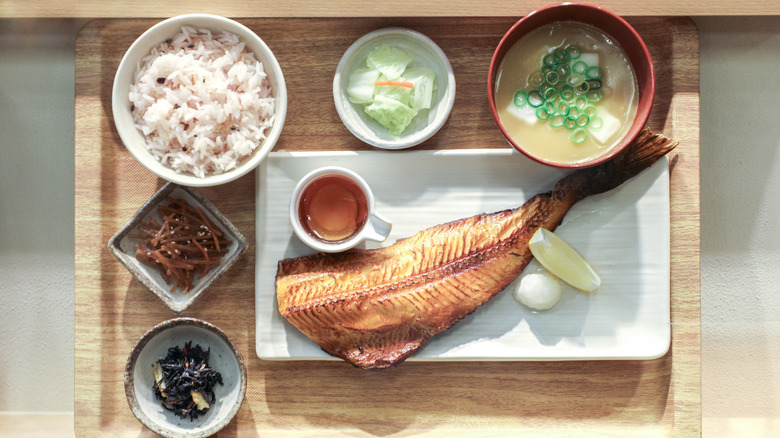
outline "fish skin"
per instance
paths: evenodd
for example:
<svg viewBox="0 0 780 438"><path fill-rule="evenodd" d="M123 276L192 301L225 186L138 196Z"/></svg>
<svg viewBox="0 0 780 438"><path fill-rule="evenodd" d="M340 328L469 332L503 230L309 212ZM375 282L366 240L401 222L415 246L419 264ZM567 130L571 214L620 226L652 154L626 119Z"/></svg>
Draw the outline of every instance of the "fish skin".
<svg viewBox="0 0 780 438"><path fill-rule="evenodd" d="M584 197L611 190L648 167L675 147L677 142L645 129L625 152L604 164L575 171L563 178L552 191L534 196L519 208L478 215L434 226L386 247L373 250L353 249L343 253L320 253L279 261L275 280L279 313L329 354L343 359L361 369L379 369L397 365L420 349L435 335L445 330L474 311L508 286L523 270L533 257L528 247L528 240L539 227L555 230L572 206Z"/></svg>

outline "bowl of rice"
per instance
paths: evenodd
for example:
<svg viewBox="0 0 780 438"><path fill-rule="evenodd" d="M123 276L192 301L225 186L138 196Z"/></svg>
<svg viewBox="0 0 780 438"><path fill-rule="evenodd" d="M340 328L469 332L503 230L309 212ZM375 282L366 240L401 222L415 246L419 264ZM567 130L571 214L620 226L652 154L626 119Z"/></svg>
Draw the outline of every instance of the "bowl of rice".
<svg viewBox="0 0 780 438"><path fill-rule="evenodd" d="M273 53L261 38L247 27L233 20L210 14L189 14L169 18L154 25L140 36L129 48L123 57L117 70L112 91L112 111L117 132L127 149L144 167L165 180L189 187L213 186L233 181L254 169L273 148L282 131L287 109L287 92L281 68Z"/></svg>

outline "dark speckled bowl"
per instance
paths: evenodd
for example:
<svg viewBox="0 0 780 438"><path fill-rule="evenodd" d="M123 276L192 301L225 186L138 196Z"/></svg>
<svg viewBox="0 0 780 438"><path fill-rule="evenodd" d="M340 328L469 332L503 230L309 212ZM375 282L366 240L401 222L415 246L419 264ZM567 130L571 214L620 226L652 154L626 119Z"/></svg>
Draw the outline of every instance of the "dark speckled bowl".
<svg viewBox="0 0 780 438"><path fill-rule="evenodd" d="M108 248L112 253L130 272L137 279L175 313L180 314L197 301L236 261L245 250L248 244L247 239L217 209L213 204L195 189L172 183L168 183L146 202L139 210L108 242ZM157 207L160 203L164 203L169 196L179 199L185 199L191 207L201 207L211 222L217 226L232 243L227 254L223 256L219 266L211 268L204 278L195 280L193 289L186 294L179 290L171 292L172 285L167 284L157 270L136 260L136 251L134 246L138 241L132 237L139 223L153 217L160 219Z"/></svg>
<svg viewBox="0 0 780 438"><path fill-rule="evenodd" d="M167 437L180 437L197 438L213 435L227 425L234 417L242 404L246 390L246 370L243 357L225 333L210 323L193 318L181 317L162 322L145 333L138 342L127 361L124 377L124 385L129 406L140 422L157 434ZM154 379L152 369L154 363L166 356L168 348L176 346L182 347L187 341L192 341L192 346L199 345L205 350L210 350L208 365L222 375L223 385L217 385L214 389L216 400L206 414L194 420L180 418L162 407L153 392Z"/></svg>

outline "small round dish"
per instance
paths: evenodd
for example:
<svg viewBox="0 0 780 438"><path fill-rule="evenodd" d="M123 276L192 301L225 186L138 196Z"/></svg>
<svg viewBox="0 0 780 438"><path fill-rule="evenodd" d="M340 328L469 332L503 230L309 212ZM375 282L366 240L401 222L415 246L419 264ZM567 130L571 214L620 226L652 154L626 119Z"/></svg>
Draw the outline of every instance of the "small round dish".
<svg viewBox="0 0 780 438"><path fill-rule="evenodd" d="M655 96L655 80L653 63L647 47L641 37L631 25L618 15L601 7L582 3L562 3L545 7L528 14L513 25L505 34L499 43L492 57L488 73L487 87L489 104L494 118L503 135L513 148L540 163L559 168L581 168L593 166L605 162L618 154L635 139L648 120ZM592 26L615 42L623 49L635 73L638 92L638 100L636 114L628 129L616 144L604 153L573 163L557 161L534 153L525 148L509 132L502 122L497 107L496 87L500 77L501 64L510 50L521 38L542 27L569 21Z"/></svg>
<svg viewBox="0 0 780 438"><path fill-rule="evenodd" d="M133 350L127 361L124 377L125 391L130 408L139 421L155 433L167 437L206 437L216 433L227 425L237 413L244 399L246 388L246 370L242 355L222 331L210 323L194 318L181 317L168 320L153 327L142 336ZM220 373L223 381L222 385L217 384L214 390L216 400L205 414L193 420L180 418L161 406L160 401L155 398L153 390L154 381L153 366L158 360L165 357L169 349L176 346L183 347L185 343L191 341L193 347L199 345L205 350L210 350L208 361L209 367Z"/></svg>
<svg viewBox="0 0 780 438"><path fill-rule="evenodd" d="M287 109L287 93L284 77L280 66L271 50L261 38L247 27L235 21L220 16L205 14L188 14L170 18L156 24L143 33L129 48L123 57L116 72L112 92L112 109L115 126L120 137L126 148L144 167L165 180L186 186L197 187L220 185L237 179L257 167L264 158L273 148L281 133L285 120ZM146 148L146 138L134 123L129 94L136 70L150 53L152 49L182 31L183 26L208 29L214 34L226 31L236 35L263 65L275 102L273 125L266 130L266 138L252 153L248 158L244 158L236 167L223 173L208 175L202 178L190 173L178 173L155 158Z"/></svg>
<svg viewBox="0 0 780 438"><path fill-rule="evenodd" d="M404 28L383 28L369 33L360 38L347 49L337 66L333 83L333 92L336 109L344 125L360 140L375 147L385 149L403 149L418 145L431 137L443 126L450 114L455 99L455 80L452 68L446 55L430 38L418 32ZM427 110L421 110L399 137L394 137L379 123L366 114L362 106L351 103L347 94L350 73L356 68L364 66L369 53L383 43L401 50L413 59L412 64L431 68L436 76L436 90L433 96L431 108Z"/></svg>

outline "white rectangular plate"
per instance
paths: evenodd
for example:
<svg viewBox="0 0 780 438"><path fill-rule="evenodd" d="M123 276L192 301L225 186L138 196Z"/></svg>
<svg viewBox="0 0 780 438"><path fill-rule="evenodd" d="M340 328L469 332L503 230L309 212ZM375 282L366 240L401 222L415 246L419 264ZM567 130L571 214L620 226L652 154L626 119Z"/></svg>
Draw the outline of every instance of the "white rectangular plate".
<svg viewBox="0 0 780 438"><path fill-rule="evenodd" d="M409 360L564 360L587 359L650 359L665 355L670 343L670 230L668 161L664 158L641 174L613 191L583 200L576 204L556 231L591 263L602 279L602 286L594 293L580 292L564 284L562 299L552 310L535 313L515 301L512 295L515 283L453 327L438 335ZM314 252L295 237L288 216L289 195L297 182L306 173L321 166L336 165L350 168L363 176L375 194L378 211L393 222L392 234L384 244L367 243L366 248L383 246L434 225L482 213L518 207L535 194L549 191L566 172L534 163L511 149L501 150L387 151L347 152L271 153L259 167L257 176L256 247L256 352L261 359L325 359L331 357L278 314L274 283L278 260ZM534 260L525 271L540 269Z"/></svg>

